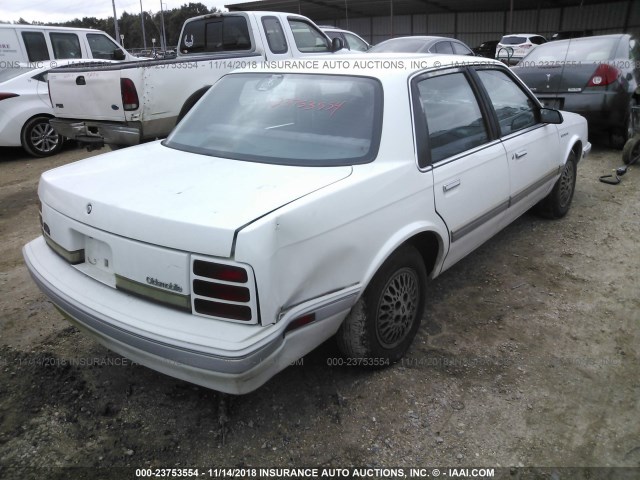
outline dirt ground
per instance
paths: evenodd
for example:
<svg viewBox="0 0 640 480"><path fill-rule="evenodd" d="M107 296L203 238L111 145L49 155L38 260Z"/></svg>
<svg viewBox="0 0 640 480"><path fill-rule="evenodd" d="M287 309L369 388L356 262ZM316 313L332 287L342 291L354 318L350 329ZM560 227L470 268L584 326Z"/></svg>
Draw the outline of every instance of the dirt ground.
<svg viewBox="0 0 640 480"><path fill-rule="evenodd" d="M329 365L340 354L330 341L250 395L232 397L189 384L136 365L102 347L69 325L32 282L22 261L21 246L39 234L35 191L40 172L90 155L74 147L51 159L32 159L15 149L0 149L0 477L21 478L35 467L129 467L298 467L302 466L365 467L431 466L544 467L609 466L640 467L640 168L630 170L617 187L600 184L596 178L622 163L620 152L595 143L592 155L580 163L577 189L569 215L561 221L547 221L528 214L430 284L429 308L415 343L402 363L377 372Z"/></svg>

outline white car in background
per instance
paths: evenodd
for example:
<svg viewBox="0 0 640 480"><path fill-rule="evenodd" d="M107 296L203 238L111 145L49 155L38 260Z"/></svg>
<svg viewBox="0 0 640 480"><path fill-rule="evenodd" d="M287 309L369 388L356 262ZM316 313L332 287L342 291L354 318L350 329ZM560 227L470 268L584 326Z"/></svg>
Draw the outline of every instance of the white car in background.
<svg viewBox="0 0 640 480"><path fill-rule="evenodd" d="M49 124L49 119L53 117L53 110L49 96L47 77L49 71L54 68L71 64L86 63L75 60L60 60L52 61L47 60L36 62L11 64L10 68L0 68L0 147L21 147L29 154L36 157L44 157L54 155L60 151L64 140ZM100 63L109 62L100 59Z"/></svg>
<svg viewBox="0 0 640 480"><path fill-rule="evenodd" d="M527 54L538 45L540 45L547 42L546 38L540 35L534 34L511 34L503 36L499 43L497 44L495 58L511 65L515 65Z"/></svg>

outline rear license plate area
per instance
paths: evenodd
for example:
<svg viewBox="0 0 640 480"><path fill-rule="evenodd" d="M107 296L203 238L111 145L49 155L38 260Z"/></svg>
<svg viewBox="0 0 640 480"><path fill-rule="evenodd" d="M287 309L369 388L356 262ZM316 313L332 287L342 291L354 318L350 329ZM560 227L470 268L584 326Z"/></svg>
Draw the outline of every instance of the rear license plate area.
<svg viewBox="0 0 640 480"><path fill-rule="evenodd" d="M81 264L77 265L78 270L97 280L110 286L115 287L115 277L113 267L113 254L109 245L101 241L85 235L85 262Z"/></svg>

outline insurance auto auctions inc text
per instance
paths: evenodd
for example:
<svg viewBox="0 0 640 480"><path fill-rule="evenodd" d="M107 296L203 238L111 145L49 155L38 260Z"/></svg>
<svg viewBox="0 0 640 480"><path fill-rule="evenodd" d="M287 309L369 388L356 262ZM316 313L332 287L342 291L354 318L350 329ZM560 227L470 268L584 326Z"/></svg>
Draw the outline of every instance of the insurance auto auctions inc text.
<svg viewBox="0 0 640 480"><path fill-rule="evenodd" d="M218 478L441 478L494 478L496 469L488 468L402 468L277 468L216 468L209 470L212 476Z"/></svg>

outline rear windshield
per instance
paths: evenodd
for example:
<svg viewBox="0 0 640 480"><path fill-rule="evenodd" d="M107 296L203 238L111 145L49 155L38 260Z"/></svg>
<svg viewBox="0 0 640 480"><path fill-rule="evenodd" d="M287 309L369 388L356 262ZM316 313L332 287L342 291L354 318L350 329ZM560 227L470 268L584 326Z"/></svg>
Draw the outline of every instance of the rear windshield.
<svg viewBox="0 0 640 480"><path fill-rule="evenodd" d="M380 83L370 78L350 76L300 74L244 73L224 77L211 89L174 130L165 142L168 147L191 152L232 159L268 163L309 166L334 166L369 162L375 158L379 144L382 112L382 89Z"/></svg>
<svg viewBox="0 0 640 480"><path fill-rule="evenodd" d="M506 45L516 45L524 43L527 41L527 38L522 36L519 36L515 37L503 37L500 42L501 44Z"/></svg>
<svg viewBox="0 0 640 480"><path fill-rule="evenodd" d="M615 58L615 52L619 39L617 38L598 38L589 37L585 38L575 39L565 41L549 42L537 47L528 54L522 61L545 64L548 62L586 62L588 63L606 61Z"/></svg>
<svg viewBox="0 0 640 480"><path fill-rule="evenodd" d="M369 53L407 53L420 52L428 44L424 40L418 39L404 38L401 40L386 41L372 47L369 51Z"/></svg>
<svg viewBox="0 0 640 480"><path fill-rule="evenodd" d="M251 38L245 16L225 16L223 17L208 17L192 21L185 24L182 38L180 42L180 50L183 54L196 53L250 50L252 47Z"/></svg>
<svg viewBox="0 0 640 480"><path fill-rule="evenodd" d="M24 67L22 66L18 68L14 68L0 69L0 83L4 82L35 69L36 68L30 67Z"/></svg>

